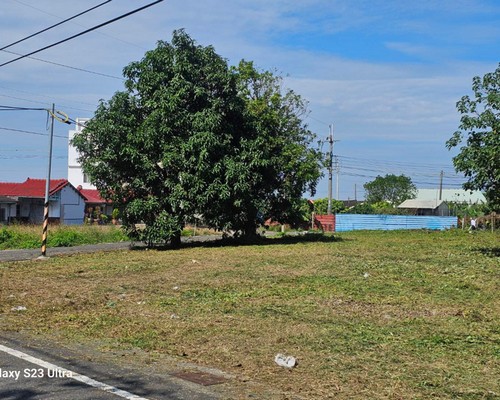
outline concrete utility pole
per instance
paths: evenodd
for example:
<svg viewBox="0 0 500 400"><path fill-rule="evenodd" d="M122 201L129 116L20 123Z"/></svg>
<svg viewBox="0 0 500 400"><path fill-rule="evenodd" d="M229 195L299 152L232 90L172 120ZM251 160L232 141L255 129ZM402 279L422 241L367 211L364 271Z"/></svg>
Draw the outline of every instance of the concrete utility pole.
<svg viewBox="0 0 500 400"><path fill-rule="evenodd" d="M439 195L439 200L443 200L442 199L443 182L444 172L445 171L441 170L440 174L440 178Z"/></svg>
<svg viewBox="0 0 500 400"><path fill-rule="evenodd" d="M51 119L51 125L49 137L48 164L47 176L45 189L44 210L43 230L42 235L42 247L41 249L42 253L42 257L46 256L47 235L48 229L49 207L49 196L50 186L51 172L52 154L53 140L55 109L55 105L53 102L52 106Z"/></svg>
<svg viewBox="0 0 500 400"><path fill-rule="evenodd" d="M48 229L49 211L49 203L50 183L51 175L52 153L53 144L54 126L54 120L56 119L61 122L68 124L70 124L69 117L63 112L59 111L55 112L55 105L53 102L51 110L45 110L50 114L51 118L51 124L49 138L48 161L47 176L45 188L44 211L44 218L43 223L41 255L42 258L46 257L46 250ZM64 119L62 119L56 115L56 113L64 117Z"/></svg>
<svg viewBox="0 0 500 400"><path fill-rule="evenodd" d="M328 203L327 214L330 215L332 214L332 204L333 178L334 162L333 164L334 152L334 143L339 140L334 140L334 133L333 124L329 124L329 135L328 139L329 145L328 173L329 171L328 184ZM339 195L338 190L338 161L335 155L335 166L337 173L337 178L336 182L337 186L336 192L337 200Z"/></svg>
<svg viewBox="0 0 500 400"><path fill-rule="evenodd" d="M329 173L328 178L328 199L327 214L330 215L332 214L332 192L333 170L333 147L334 143L333 136L333 125L329 125L329 135L328 139L330 147L329 148L328 172Z"/></svg>
<svg viewBox="0 0 500 400"><path fill-rule="evenodd" d="M337 156L335 156L335 161L336 179L336 200L340 200L339 195L339 179L340 167L340 163Z"/></svg>

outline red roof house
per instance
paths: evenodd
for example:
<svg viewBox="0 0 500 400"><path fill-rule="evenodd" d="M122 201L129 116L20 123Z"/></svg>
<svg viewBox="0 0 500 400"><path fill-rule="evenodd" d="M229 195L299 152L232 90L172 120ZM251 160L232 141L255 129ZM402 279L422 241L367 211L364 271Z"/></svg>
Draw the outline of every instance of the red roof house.
<svg viewBox="0 0 500 400"><path fill-rule="evenodd" d="M99 191L95 189L80 189L78 188L80 192L86 199L87 203L94 204L105 204L109 202L105 200L100 196L100 195Z"/></svg>
<svg viewBox="0 0 500 400"><path fill-rule="evenodd" d="M13 218L32 223L41 223L43 220L46 183L46 179L33 179L29 178L23 183L0 182L0 196L8 197L15 201L15 206L10 206L8 214L12 220ZM66 179L50 180L49 191L49 219L65 224L83 224L85 201L85 197Z"/></svg>
<svg viewBox="0 0 500 400"><path fill-rule="evenodd" d="M28 178L25 182L21 183L0 182L0 195L12 197L37 198L45 198L46 183L46 179L36 179ZM57 180L51 180L49 188L49 196L57 192L70 183L65 179L59 179Z"/></svg>

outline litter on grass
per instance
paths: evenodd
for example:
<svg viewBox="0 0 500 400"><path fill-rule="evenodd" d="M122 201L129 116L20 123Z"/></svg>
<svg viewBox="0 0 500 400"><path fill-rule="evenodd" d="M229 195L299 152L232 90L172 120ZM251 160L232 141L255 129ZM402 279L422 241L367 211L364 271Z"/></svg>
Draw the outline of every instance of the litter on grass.
<svg viewBox="0 0 500 400"><path fill-rule="evenodd" d="M275 357L275 361L277 365L287 368L293 368L297 365L297 361L295 357L291 356L286 356L280 353L278 353Z"/></svg>

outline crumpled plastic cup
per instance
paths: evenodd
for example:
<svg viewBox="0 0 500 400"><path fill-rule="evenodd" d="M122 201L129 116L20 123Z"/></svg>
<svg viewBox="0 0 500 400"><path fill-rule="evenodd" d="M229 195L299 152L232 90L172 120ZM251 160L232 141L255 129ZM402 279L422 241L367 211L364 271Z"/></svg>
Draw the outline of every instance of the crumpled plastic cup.
<svg viewBox="0 0 500 400"><path fill-rule="evenodd" d="M297 365L297 361L295 357L291 356L286 356L280 353L275 356L275 362L280 366L287 368L293 368Z"/></svg>

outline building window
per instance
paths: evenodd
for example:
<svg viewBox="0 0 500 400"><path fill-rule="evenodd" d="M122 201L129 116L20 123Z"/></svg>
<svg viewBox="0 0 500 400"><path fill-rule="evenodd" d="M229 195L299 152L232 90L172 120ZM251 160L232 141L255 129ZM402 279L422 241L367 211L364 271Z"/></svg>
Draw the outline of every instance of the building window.
<svg viewBox="0 0 500 400"><path fill-rule="evenodd" d="M85 183L89 183L90 181L88 175L84 173L83 176L83 182Z"/></svg>

